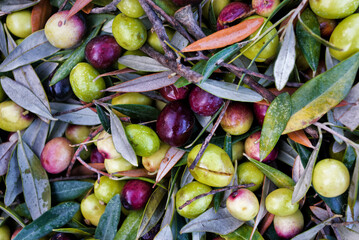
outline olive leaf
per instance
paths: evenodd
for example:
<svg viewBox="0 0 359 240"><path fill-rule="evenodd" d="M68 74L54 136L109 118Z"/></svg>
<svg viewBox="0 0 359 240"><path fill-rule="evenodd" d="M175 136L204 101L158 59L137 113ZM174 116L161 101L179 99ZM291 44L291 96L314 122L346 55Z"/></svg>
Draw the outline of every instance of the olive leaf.
<svg viewBox="0 0 359 240"><path fill-rule="evenodd" d="M289 144L282 140L280 140L278 144L279 150L278 154L277 159L283 162L292 167L293 167L295 161L298 155L298 154Z"/></svg>
<svg viewBox="0 0 359 240"><path fill-rule="evenodd" d="M62 202L75 200L76 198L80 197L93 187L94 185L93 183L84 181L57 181L51 183L51 196L53 201L58 202Z"/></svg>
<svg viewBox="0 0 359 240"><path fill-rule="evenodd" d="M295 48L296 42L293 24L289 24L289 25L286 30L285 36L276 60L274 66L274 70L273 70L275 81L276 88L281 91L285 86L293 69L295 65L295 60L296 52Z"/></svg>
<svg viewBox="0 0 359 240"><path fill-rule="evenodd" d="M50 121L49 131L47 139L47 141L49 141L54 138L63 136L68 126L68 123L60 121Z"/></svg>
<svg viewBox="0 0 359 240"><path fill-rule="evenodd" d="M58 228L64 225L71 220L71 219L80 208L80 204L73 202L67 202L56 206L52 208L46 212L41 216L28 225L23 228L16 236L13 240L29 240L38 239L52 232L53 228Z"/></svg>
<svg viewBox="0 0 359 240"><path fill-rule="evenodd" d="M211 232L219 234L224 235L228 234L234 231L241 226L244 222L239 220L235 218L228 212L227 208L219 208L217 212L212 207L205 212L185 225L181 230L180 233L199 232Z"/></svg>
<svg viewBox="0 0 359 240"><path fill-rule="evenodd" d="M349 92L355 78L359 65L359 53L357 53L324 73L310 80L303 85L291 96L292 106L292 116L288 122L283 134L305 128L321 117L333 107L341 102Z"/></svg>
<svg viewBox="0 0 359 240"><path fill-rule="evenodd" d="M290 95L287 93L282 93L273 100L270 105L265 115L262 129L260 139L260 158L262 162L272 151L276 145L281 135L284 130L291 115L291 107L292 109Z"/></svg>
<svg viewBox="0 0 359 240"><path fill-rule="evenodd" d="M319 220L324 221L329 218L330 218L330 213L325 209L315 206L311 206L309 207L310 209L313 213Z"/></svg>
<svg viewBox="0 0 359 240"><path fill-rule="evenodd" d="M10 142L5 142L0 144L0 176L2 176L6 174L8 169L8 164L10 160L11 156L11 154L15 146L16 142L15 140L14 142L8 141Z"/></svg>
<svg viewBox="0 0 359 240"><path fill-rule="evenodd" d="M47 174L40 162L38 158L32 151L29 147L22 139L19 134L19 142L17 150L18 163L21 175L23 190L26 203L31 214L32 219L36 219L42 215L45 212L51 208L51 193L50 186Z"/></svg>
<svg viewBox="0 0 359 240"><path fill-rule="evenodd" d="M123 56L118 59L118 63L122 64L132 69L139 71L152 72L157 72L167 71L171 70L169 69L156 61L156 60L150 57L145 56L129 55L125 55L127 56Z"/></svg>
<svg viewBox="0 0 359 240"><path fill-rule="evenodd" d="M58 232L65 233L74 234L78 236L82 236L89 237L93 235L94 231L93 229L89 228L81 228L83 229L77 228L56 228L58 229L53 229L53 232Z"/></svg>
<svg viewBox="0 0 359 240"><path fill-rule="evenodd" d="M1 202L0 203L0 209L4 212L9 216L22 227L25 227L25 224L21 218L11 209L7 207Z"/></svg>
<svg viewBox="0 0 359 240"><path fill-rule="evenodd" d="M8 172L5 179L6 183L6 189L4 199L4 203L6 206L10 206L14 201L17 196L21 193L22 193L22 186L20 172L17 159L17 147L15 147L12 152L11 159L10 159Z"/></svg>
<svg viewBox="0 0 359 240"><path fill-rule="evenodd" d="M121 195L117 194L115 196L111 198L111 199L106 206L105 211L102 215L99 221L99 223L96 229L95 236L96 239L107 240L113 240L116 234L118 225L120 220L121 210L121 203L120 196Z"/></svg>
<svg viewBox="0 0 359 240"><path fill-rule="evenodd" d="M354 214L354 208L358 195L359 177L359 152L356 148L355 150L356 156L357 156L355 166L353 172L352 178L350 184L348 194L348 207L352 214L353 216Z"/></svg>
<svg viewBox="0 0 359 240"><path fill-rule="evenodd" d="M39 0L2 0L0 3L0 11L4 12L9 13L16 11L17 11L28 8L35 5L41 1Z"/></svg>
<svg viewBox="0 0 359 240"><path fill-rule="evenodd" d="M177 81L179 77L177 76L173 76L173 72L166 71L164 72L151 74L128 81L108 88L104 91L117 92L146 92L156 90L173 84Z"/></svg>
<svg viewBox="0 0 359 240"><path fill-rule="evenodd" d="M1 22L0 24L0 50L2 54L6 57L8 54L7 46L6 41L7 43L6 38L5 31L3 26Z"/></svg>
<svg viewBox="0 0 359 240"><path fill-rule="evenodd" d="M144 121L148 121L155 120L157 119L160 112L157 108L151 106L139 104L120 104L116 105L111 105L112 108L131 118L132 119L136 119Z"/></svg>
<svg viewBox="0 0 359 240"><path fill-rule="evenodd" d="M245 240L250 239L251 233L252 235L253 228L245 224L244 224L235 231L231 233L224 235L219 235L226 240ZM264 239L258 231L255 231L252 238L254 240L264 240Z"/></svg>
<svg viewBox="0 0 359 240"><path fill-rule="evenodd" d="M328 47L326 47L325 56L325 61L326 69L328 70L330 69L339 63L340 61L332 57L331 55Z"/></svg>
<svg viewBox="0 0 359 240"><path fill-rule="evenodd" d="M154 240L161 240L165 239L168 240L172 240L173 238L173 237L172 233L171 228L169 225L165 225L164 227L160 229L160 230L154 238Z"/></svg>
<svg viewBox="0 0 359 240"><path fill-rule="evenodd" d="M311 184L312 179L312 175L314 167L321 146L322 140L322 136L320 128L319 131L319 139L317 144L311 155L303 173L294 187L293 193L292 196L292 204L296 203L297 202L305 196Z"/></svg>
<svg viewBox="0 0 359 240"><path fill-rule="evenodd" d="M35 71L39 78L41 82L48 78L54 70L58 67L59 63L55 62L44 62L40 64L35 68Z"/></svg>
<svg viewBox="0 0 359 240"><path fill-rule="evenodd" d="M27 143L27 144L38 157L40 157L42 151L45 145L49 128L49 124L48 124L44 122L39 119L35 119L28 128L27 128L22 137L23 141Z"/></svg>
<svg viewBox="0 0 359 240"><path fill-rule="evenodd" d="M180 186L181 188L188 184L194 180L194 178L190 172L189 171L188 167L186 166L185 170L183 172L180 182Z"/></svg>
<svg viewBox="0 0 359 240"><path fill-rule="evenodd" d="M138 166L137 157L132 147L127 138L125 131L121 122L117 116L112 112L114 111L110 111L110 117L111 131L114 144L116 149L122 156L124 158L134 166Z"/></svg>
<svg viewBox="0 0 359 240"><path fill-rule="evenodd" d="M328 123L329 122L334 125L335 126L332 126L330 126L331 128L339 134L343 136L344 136L344 130L342 128L338 128L343 126L338 120L334 118L334 114L332 110L331 110L327 112ZM333 137L337 143L342 144L343 142L343 140L335 135L333 135ZM349 93L347 97L346 97L347 99L353 89L349 92ZM358 86L358 91L359 89L359 84ZM351 120L354 120L355 122L355 118ZM336 126L340 126L338 127L333 127ZM359 121L358 124L359 126ZM359 98L358 99L359 101Z"/></svg>
<svg viewBox="0 0 359 240"><path fill-rule="evenodd" d="M358 239L359 237L359 232L353 230L348 228L345 226L339 226L334 228L339 232L339 234L342 240L349 240Z"/></svg>
<svg viewBox="0 0 359 240"><path fill-rule="evenodd" d="M142 210L137 210L139 211L131 211L122 224L120 228L116 234L114 240L135 240L143 212Z"/></svg>
<svg viewBox="0 0 359 240"><path fill-rule="evenodd" d="M44 30L40 30L33 33L26 38L13 50L9 54L0 65L0 72L5 72L13 70L21 66L27 65L49 56L59 51L59 49L51 45L48 41L45 35Z"/></svg>
<svg viewBox="0 0 359 240"><path fill-rule="evenodd" d="M235 101L248 102L255 102L260 101L264 98L256 92L250 89L241 86L237 86L236 84L225 82L208 79L204 82L199 84L197 84L197 86L210 93L218 97Z"/></svg>
<svg viewBox="0 0 359 240"><path fill-rule="evenodd" d="M87 125L89 126L101 124L100 120L98 116L95 112L88 108L85 108L78 111L72 112L69 113L56 116L56 118L64 122L81 125ZM57 114L55 113L60 112L70 111L74 109L76 109L82 106L83 105L71 104L63 103L51 102L50 104L53 114Z"/></svg>
<svg viewBox="0 0 359 240"><path fill-rule="evenodd" d="M48 108L40 98L24 85L9 78L4 76L0 77L1 84L5 92L9 97L12 100L20 106L38 115L51 120L57 120L53 118Z"/></svg>

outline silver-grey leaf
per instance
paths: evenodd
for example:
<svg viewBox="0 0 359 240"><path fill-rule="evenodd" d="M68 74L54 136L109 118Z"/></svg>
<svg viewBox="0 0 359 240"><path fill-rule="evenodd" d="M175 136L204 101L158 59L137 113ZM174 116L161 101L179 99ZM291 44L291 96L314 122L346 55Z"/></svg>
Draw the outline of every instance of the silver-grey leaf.
<svg viewBox="0 0 359 240"><path fill-rule="evenodd" d="M161 229L167 225L170 225L172 221L175 214L176 214L175 198L176 192L177 194L178 189L177 185L175 185L172 193L170 199L169 203L165 212L164 215L163 219L161 223Z"/></svg>
<svg viewBox="0 0 359 240"><path fill-rule="evenodd" d="M176 31L171 41L171 44L177 48L177 49L181 50L187 46L189 42L189 41L178 32Z"/></svg>
<svg viewBox="0 0 359 240"><path fill-rule="evenodd" d="M297 202L305 196L308 190L311 185L313 169L319 152L322 141L322 136L320 130L319 132L320 134L318 142L315 148L311 154L307 164L305 168L304 172L294 187L292 198L292 204L296 203Z"/></svg>
<svg viewBox="0 0 359 240"><path fill-rule="evenodd" d="M183 173L181 178L180 185L181 188L188 184L194 180L194 178L190 172L189 173L188 167L186 167L184 172Z"/></svg>
<svg viewBox="0 0 359 240"><path fill-rule="evenodd" d="M0 77L1 84L5 92L11 100L20 106L38 115L51 120L56 120L49 111L48 107L44 105L43 101L29 89L24 85L4 76Z"/></svg>
<svg viewBox="0 0 359 240"><path fill-rule="evenodd" d="M56 118L61 121L74 124L81 125L90 125L88 126L101 124L101 122L97 114L88 108L86 108L78 111L65 114L57 116ZM53 114L57 113L58 112L62 112L67 111L81 107L83 105L71 104L63 103L51 102L50 104Z"/></svg>
<svg viewBox="0 0 359 240"><path fill-rule="evenodd" d="M293 27L293 24L289 24L287 28L283 42L274 65L274 74L276 89L281 90L284 88L295 65L295 57L296 53L295 46L296 42L295 35Z"/></svg>
<svg viewBox="0 0 359 240"><path fill-rule="evenodd" d="M134 166L138 166L137 157L131 145L128 140L124 129L122 123L116 115L111 111L110 112L110 117L111 131L114 144L116 149L122 156L124 158Z"/></svg>
<svg viewBox="0 0 359 240"><path fill-rule="evenodd" d="M329 218L330 216L329 212L325 209L315 206L310 206L310 209L315 216L320 220L323 221Z"/></svg>
<svg viewBox="0 0 359 240"><path fill-rule="evenodd" d="M345 226L339 226L334 228L336 228L336 229L339 233L341 240L350 240L359 239L359 232L357 232L348 228Z"/></svg>
<svg viewBox="0 0 359 240"><path fill-rule="evenodd" d="M26 130L24 133L22 138L24 142L26 142L28 146L32 149L37 156L40 157L42 151L45 145L49 128L49 124L48 124L44 122L39 119L35 119L32 123Z"/></svg>
<svg viewBox="0 0 359 240"><path fill-rule="evenodd" d="M32 6L37 4L41 0L4 0L0 1L0 11L7 12L5 13L10 13L14 11L17 11L28 8Z"/></svg>
<svg viewBox="0 0 359 240"><path fill-rule="evenodd" d="M327 117L329 122L334 125L341 127L344 126L341 123L334 118L334 114L332 110L329 110L327 113ZM344 130L341 128L336 127L332 126L330 126L331 128L339 134L343 136L344 136ZM341 144L343 143L343 140L335 135L333 135L333 137L335 140L337 142Z"/></svg>
<svg viewBox="0 0 359 240"><path fill-rule="evenodd" d="M280 140L278 144L279 148L278 159L283 162L287 164L292 167L293 167L295 161L298 155L298 153L286 142L282 140Z"/></svg>
<svg viewBox="0 0 359 240"><path fill-rule="evenodd" d="M234 231L241 226L244 222L241 221L235 218L228 212L227 208L220 208L216 213L213 207L202 214L185 225L180 231L180 233L199 232L209 232L216 233L221 235L225 235L230 233Z"/></svg>
<svg viewBox="0 0 359 240"><path fill-rule="evenodd" d="M192 232L192 240L206 240L206 232Z"/></svg>
<svg viewBox="0 0 359 240"><path fill-rule="evenodd" d="M14 142L12 142L8 141L10 142L5 142L0 144L0 176L2 176L6 174L8 169L8 164L11 157L11 154L16 143L16 141Z"/></svg>
<svg viewBox="0 0 359 240"><path fill-rule="evenodd" d="M47 141L49 141L54 138L63 136L67 128L69 123L64 122L59 120L60 121L51 121L49 127L49 132L48 136Z"/></svg>
<svg viewBox="0 0 359 240"><path fill-rule="evenodd" d="M206 127L209 122L212 118L212 116L205 116L199 115L195 113L195 116L198 121L202 127ZM210 132L213 126L213 121L206 129L207 132Z"/></svg>
<svg viewBox="0 0 359 240"><path fill-rule="evenodd" d="M358 197L359 176L359 151L357 150L355 150L356 156L356 161L351 180L348 193L348 209L349 211L350 209L352 217L354 214L355 216L354 207Z"/></svg>
<svg viewBox="0 0 359 240"><path fill-rule="evenodd" d="M6 182L6 188L4 200L4 204L9 207L14 201L17 196L23 191L22 189L22 185L20 172L18 163L17 154L17 150L18 149L14 148L12 154L9 165L9 167L5 182Z"/></svg>
<svg viewBox="0 0 359 240"><path fill-rule="evenodd" d="M326 47L325 55L325 59L326 69L328 70L330 69L339 63L340 61L332 57L329 50L329 47Z"/></svg>
<svg viewBox="0 0 359 240"><path fill-rule="evenodd" d="M234 65L241 68L245 68L252 71L257 72L258 72L258 69L255 62L252 63L252 61L246 57L242 55L234 61L233 62Z"/></svg>
<svg viewBox="0 0 359 240"><path fill-rule="evenodd" d="M197 84L197 86L210 93L221 98L235 101L248 102L255 102L260 101L263 99L261 95L254 91L250 89L240 86L239 87L235 84L227 82L219 81L209 79L204 82L200 84Z"/></svg>
<svg viewBox="0 0 359 240"><path fill-rule="evenodd" d="M169 71L171 69L169 69L165 67L154 59L150 57L145 56L129 55L125 55L127 56L123 56L118 59L118 63L122 64L130 68L134 69L138 71L155 72Z"/></svg>
<svg viewBox="0 0 359 240"><path fill-rule="evenodd" d="M3 25L2 24L1 22L0 25L0 50L4 56L7 56L8 54L7 48L7 44L6 37Z"/></svg>
<svg viewBox="0 0 359 240"><path fill-rule="evenodd" d="M41 81L42 81L48 78L51 74L57 67L59 64L60 63L52 62L44 62L40 64L35 68L35 71L40 80Z"/></svg>
<svg viewBox="0 0 359 240"><path fill-rule="evenodd" d="M155 240L164 240L164 239L168 240L172 240L173 239L172 230L171 232L171 227L168 225L167 225L161 229L157 234L154 239Z"/></svg>
<svg viewBox="0 0 359 240"><path fill-rule="evenodd" d="M44 33L44 30L40 30L33 33L26 38L12 51L10 53L4 60L0 65L0 72L5 72L13 70L21 66L27 65L49 56L59 51L59 49L51 45L48 41Z"/></svg>

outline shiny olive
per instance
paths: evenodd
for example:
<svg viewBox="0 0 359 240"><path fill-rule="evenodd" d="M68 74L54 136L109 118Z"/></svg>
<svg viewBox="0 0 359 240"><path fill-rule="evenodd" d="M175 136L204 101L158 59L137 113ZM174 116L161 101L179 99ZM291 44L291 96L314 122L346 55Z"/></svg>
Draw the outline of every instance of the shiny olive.
<svg viewBox="0 0 359 240"><path fill-rule="evenodd" d="M95 182L94 189L94 193L97 198L101 201L105 202L107 204L111 199L114 196L121 193L122 189L126 182L124 181L113 180L106 176L102 176L100 179Z"/></svg>
<svg viewBox="0 0 359 240"><path fill-rule="evenodd" d="M112 105L125 104L134 104L147 105L151 105L152 103L152 99L140 93L134 92L129 92L120 95L112 99L111 103ZM123 114L116 110L113 111L120 117L125 117L127 116Z"/></svg>
<svg viewBox="0 0 359 240"><path fill-rule="evenodd" d="M238 184L246 184L253 183L256 185L252 187L247 188L249 189L247 190L255 191L261 187L264 179L264 175L253 163L249 162L244 162L238 166L237 172L238 176Z"/></svg>
<svg viewBox="0 0 359 240"><path fill-rule="evenodd" d="M158 136L155 131L148 127L143 125L137 124L131 124L127 126L126 125L125 130L127 137L135 152L138 156L146 157L150 156L156 152L157 152L160 146L160 140Z"/></svg>
<svg viewBox="0 0 359 240"><path fill-rule="evenodd" d="M95 195L96 194L90 194L90 195L83 199L80 206L81 208L81 212L85 219L85 221L87 221L92 224L92 225L97 226L101 217L105 210L105 205L101 203L100 202Z"/></svg>
<svg viewBox="0 0 359 240"><path fill-rule="evenodd" d="M127 16L130 17L134 18L138 18L145 14L145 13L141 5L138 0L122 0L116 5L119 10Z"/></svg>
<svg viewBox="0 0 359 240"><path fill-rule="evenodd" d="M309 3L311 8L315 14L321 17L331 19L338 19L346 17L355 12L359 5L359 1L357 0L309 0Z"/></svg>
<svg viewBox="0 0 359 240"><path fill-rule="evenodd" d="M291 202L292 200L293 190L292 190L285 188L280 188L273 191L266 197L265 204L267 211L275 215L282 216L287 216L293 214L298 210L300 204L296 203L292 204Z"/></svg>
<svg viewBox="0 0 359 240"><path fill-rule="evenodd" d="M16 104L15 102L11 101L5 101L0 103L0 129L2 129L9 132L14 132L18 130L22 130L28 127L32 122L34 118L34 115L29 112Z"/></svg>
<svg viewBox="0 0 359 240"><path fill-rule="evenodd" d="M14 12L7 15L6 20L6 25L9 31L16 36L20 38L25 38L31 34L32 33L31 24L31 12L28 10L23 10L15 12Z"/></svg>

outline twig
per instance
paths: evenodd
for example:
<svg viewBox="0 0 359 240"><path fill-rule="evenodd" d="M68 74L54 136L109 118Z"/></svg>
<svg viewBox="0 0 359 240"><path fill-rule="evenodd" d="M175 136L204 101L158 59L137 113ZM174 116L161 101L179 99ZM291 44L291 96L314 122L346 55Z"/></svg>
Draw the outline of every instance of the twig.
<svg viewBox="0 0 359 240"><path fill-rule="evenodd" d="M174 18L187 28L187 31L197 39L200 39L205 37L206 36L198 25L193 16L193 13L190 5L186 5L188 6L183 7L176 11L175 15L174 13Z"/></svg>
<svg viewBox="0 0 359 240"><path fill-rule="evenodd" d="M246 188L251 187L256 185L253 183L249 183L251 184L247 184L232 186L228 186L220 189L216 189L206 193L201 194L191 199L186 201L184 204L179 207L180 210L187 206L193 202L203 197L210 195L214 195L214 194L230 190L236 190L240 188Z"/></svg>
<svg viewBox="0 0 359 240"><path fill-rule="evenodd" d="M217 119L210 132L201 146L201 147L196 157L188 169L193 170L199 161L207 147L208 147L209 143L220 123L225 113L227 108L231 101L229 100L228 99L225 103L225 104Z"/></svg>
<svg viewBox="0 0 359 240"><path fill-rule="evenodd" d="M154 11L148 4L145 0L139 0L140 3L143 9L146 13L148 17L148 18L152 24L155 31L156 32L166 56L171 59L176 59L176 55L168 45L163 42L165 41L170 42L170 41L167 35L164 27L161 20L160 19Z"/></svg>
<svg viewBox="0 0 359 240"><path fill-rule="evenodd" d="M78 157L76 159L84 166L91 171L92 171L100 175L103 175L109 177L109 178L113 176L107 173L97 169L89 165L83 160L82 160L80 156L76 156Z"/></svg>
<svg viewBox="0 0 359 240"><path fill-rule="evenodd" d="M103 7L93 8L91 11L91 13L97 14L106 13L110 13L118 10L116 6L121 0L113 0L112 2L107 5Z"/></svg>

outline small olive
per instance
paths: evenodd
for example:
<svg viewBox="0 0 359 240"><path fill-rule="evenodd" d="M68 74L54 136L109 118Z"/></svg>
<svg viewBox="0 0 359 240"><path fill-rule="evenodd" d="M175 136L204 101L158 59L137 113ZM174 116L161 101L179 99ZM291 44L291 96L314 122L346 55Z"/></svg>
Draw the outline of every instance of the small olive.
<svg viewBox="0 0 359 240"><path fill-rule="evenodd" d="M238 166L237 172L238 176L238 184L246 184L253 183L256 185L252 187L247 188L249 189L247 190L255 191L261 187L264 179L264 175L253 163L249 162L244 162Z"/></svg>
<svg viewBox="0 0 359 240"><path fill-rule="evenodd" d="M247 189L238 189L230 194L226 201L226 205L227 209L232 216L242 221L249 221L253 219L257 214L259 210L259 203L257 198L253 192Z"/></svg>
<svg viewBox="0 0 359 240"><path fill-rule="evenodd" d="M112 136L105 131L102 131L99 135L98 137L97 146L99 152L103 155L105 159L113 159L122 157L120 153L119 154L115 148L112 138Z"/></svg>
<svg viewBox="0 0 359 240"><path fill-rule="evenodd" d="M11 235L9 227L7 225L3 224L0 228L0 239L5 240L10 240L10 237Z"/></svg>
<svg viewBox="0 0 359 240"><path fill-rule="evenodd" d="M162 46L157 34L155 31L149 30L147 36L148 34L147 43L157 51L163 54L165 53ZM169 28L165 28L166 33L169 38L170 42L171 41L175 33L175 31Z"/></svg>
<svg viewBox="0 0 359 240"><path fill-rule="evenodd" d="M101 201L105 202L107 204L111 199L114 196L121 193L122 189L126 182L124 181L113 180L106 176L102 176L99 180L95 182L94 189L94 193L97 198Z"/></svg>
<svg viewBox="0 0 359 240"><path fill-rule="evenodd" d="M150 172L156 172L159 168L161 163L165 156L167 152L170 147L171 146L163 142L161 142L159 150L157 151L153 154L147 157L143 157L142 159L142 163L145 169L146 169Z"/></svg>
<svg viewBox="0 0 359 240"><path fill-rule="evenodd" d="M286 216L294 214L299 208L299 204L297 203L292 204L291 202L293 193L293 191L289 189L285 188L280 188L273 191L269 194L268 195L265 201L265 204L267 211L275 215L282 216Z"/></svg>
<svg viewBox="0 0 359 240"><path fill-rule="evenodd" d="M20 38L25 38L31 34L32 33L31 24L31 14L30 10L23 10L15 12L14 12L7 15L6 20L6 25L10 32L16 36Z"/></svg>
<svg viewBox="0 0 359 240"><path fill-rule="evenodd" d="M0 129L2 129L9 132L14 132L18 130L22 130L28 127L32 122L34 118L34 115L30 113L26 110L16 104L15 102L11 101L5 101L0 103Z"/></svg>
<svg viewBox="0 0 359 240"><path fill-rule="evenodd" d="M112 105L125 104L134 104L147 105L151 105L152 103L152 99L140 93L134 92L128 92L130 93L125 93L113 98L111 103ZM114 112L120 117L124 117L127 116L115 110Z"/></svg>
<svg viewBox="0 0 359 240"><path fill-rule="evenodd" d="M134 166L125 159L121 157L113 159L106 159L105 158L104 163L106 170L109 174L113 174L117 172L123 171L127 171L135 168Z"/></svg>
<svg viewBox="0 0 359 240"><path fill-rule="evenodd" d="M145 14L145 13L141 5L138 0L122 0L116 5L119 10L127 16L130 17L134 18L138 18Z"/></svg>
<svg viewBox="0 0 359 240"><path fill-rule="evenodd" d="M65 135L68 140L73 144L78 144L84 142L87 137L89 136L90 132L90 127L81 125L74 125L70 124L67 128L65 132Z"/></svg>
<svg viewBox="0 0 359 240"><path fill-rule="evenodd" d="M96 194L91 194L82 200L81 203L80 208L81 206L81 212L85 219L85 220L89 221L92 225L97 226L101 217L105 210L105 205L101 204L99 200L95 195Z"/></svg>

